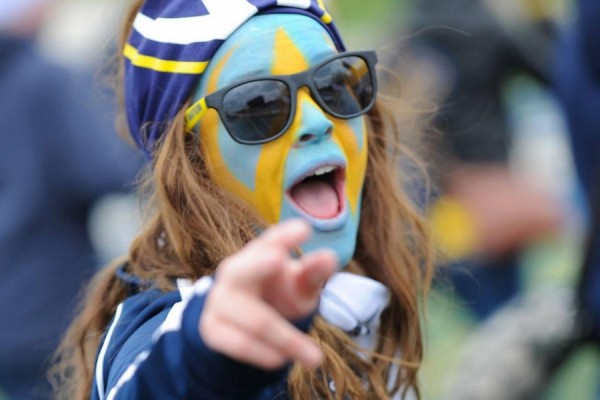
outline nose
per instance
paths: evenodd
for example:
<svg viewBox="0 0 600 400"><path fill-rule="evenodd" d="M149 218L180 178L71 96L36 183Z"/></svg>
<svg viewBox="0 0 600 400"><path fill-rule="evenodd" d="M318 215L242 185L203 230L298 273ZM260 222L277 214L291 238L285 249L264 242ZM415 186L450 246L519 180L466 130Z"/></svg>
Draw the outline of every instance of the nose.
<svg viewBox="0 0 600 400"><path fill-rule="evenodd" d="M301 147L327 139L331 136L333 128L333 123L327 117L321 108L312 98L306 88L303 88L298 91L296 116L299 129L296 133L296 147Z"/></svg>

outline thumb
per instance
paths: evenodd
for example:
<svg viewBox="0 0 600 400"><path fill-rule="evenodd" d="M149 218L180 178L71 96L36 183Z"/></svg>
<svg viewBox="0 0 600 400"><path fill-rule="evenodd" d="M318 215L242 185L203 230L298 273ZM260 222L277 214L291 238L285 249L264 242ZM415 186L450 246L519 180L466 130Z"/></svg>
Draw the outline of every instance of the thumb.
<svg viewBox="0 0 600 400"><path fill-rule="evenodd" d="M335 272L338 269L339 261L336 255L333 251L327 249L323 249L305 255L299 260L301 264L296 280L296 288L300 296L310 300L312 298L317 299L324 284Z"/></svg>

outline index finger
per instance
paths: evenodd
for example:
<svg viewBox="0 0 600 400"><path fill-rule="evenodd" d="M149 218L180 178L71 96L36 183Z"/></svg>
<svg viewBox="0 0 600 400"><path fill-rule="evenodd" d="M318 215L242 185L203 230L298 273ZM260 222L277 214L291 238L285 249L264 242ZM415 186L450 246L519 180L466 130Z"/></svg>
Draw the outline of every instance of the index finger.
<svg viewBox="0 0 600 400"><path fill-rule="evenodd" d="M270 278L281 272L281 268L291 261L290 251L296 248L306 240L310 234L310 226L302 220L292 220L270 227L262 235L255 239L239 252L227 258L220 266L218 271L222 277L225 270L230 282L237 284L235 285L251 286Z"/></svg>

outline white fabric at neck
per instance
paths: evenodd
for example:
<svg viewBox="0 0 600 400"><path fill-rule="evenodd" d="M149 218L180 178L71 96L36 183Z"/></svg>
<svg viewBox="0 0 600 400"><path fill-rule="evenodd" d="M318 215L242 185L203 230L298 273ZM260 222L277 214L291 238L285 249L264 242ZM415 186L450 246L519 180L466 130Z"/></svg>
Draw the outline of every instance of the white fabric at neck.
<svg viewBox="0 0 600 400"><path fill-rule="evenodd" d="M319 313L326 321L348 333L357 344L367 349L373 349L381 314L389 302L389 290L381 283L369 278L346 272L338 272L328 281L322 292Z"/></svg>

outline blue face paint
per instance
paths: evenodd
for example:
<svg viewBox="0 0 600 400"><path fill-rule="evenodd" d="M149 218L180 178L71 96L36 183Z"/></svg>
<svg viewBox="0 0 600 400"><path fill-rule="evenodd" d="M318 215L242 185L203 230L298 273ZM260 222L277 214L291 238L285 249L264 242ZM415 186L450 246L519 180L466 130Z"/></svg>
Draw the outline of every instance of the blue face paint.
<svg viewBox="0 0 600 400"><path fill-rule="evenodd" d="M216 182L257 209L269 223L300 217L308 221L314 228L314 235L302 248L307 251L325 247L331 248L338 254L342 265L346 265L353 255L360 216L360 207L367 155L365 118L359 117L349 120L337 119L326 113L316 104L305 87L297 91L297 107L292 125L282 137L261 145L243 145L234 141L223 126L215 110L210 109L199 125L200 141L211 175ZM336 49L327 33L318 22L306 16L285 14L272 14L253 17L225 41L213 58L195 94L195 101L220 88L247 78L301 72L336 54Z"/></svg>

